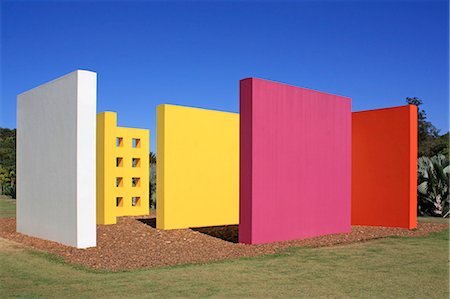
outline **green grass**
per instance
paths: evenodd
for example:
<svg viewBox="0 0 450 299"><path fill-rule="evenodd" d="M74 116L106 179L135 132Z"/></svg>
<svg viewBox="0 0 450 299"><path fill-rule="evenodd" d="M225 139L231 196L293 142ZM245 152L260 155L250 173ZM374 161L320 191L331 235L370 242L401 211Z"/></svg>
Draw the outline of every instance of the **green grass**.
<svg viewBox="0 0 450 299"><path fill-rule="evenodd" d="M449 298L448 259L448 230L423 237L406 237L381 239L350 245L326 248L300 248L290 249L280 254L197 265L187 265L156 269L138 270L114 273L105 271L95 271L66 264L57 256L27 249L10 241L0 239L0 297L46 298L51 297L64 298L69 297L98 298L141 297L165 298L182 297L265 297L290 298L294 297L373 298Z"/></svg>
<svg viewBox="0 0 450 299"><path fill-rule="evenodd" d="M0 218L6 218L15 217L16 205L16 201L5 196L0 195Z"/></svg>
<svg viewBox="0 0 450 299"><path fill-rule="evenodd" d="M424 222L441 223L449 223L449 218L434 217L430 217L426 216L428 217L418 217L418 222Z"/></svg>

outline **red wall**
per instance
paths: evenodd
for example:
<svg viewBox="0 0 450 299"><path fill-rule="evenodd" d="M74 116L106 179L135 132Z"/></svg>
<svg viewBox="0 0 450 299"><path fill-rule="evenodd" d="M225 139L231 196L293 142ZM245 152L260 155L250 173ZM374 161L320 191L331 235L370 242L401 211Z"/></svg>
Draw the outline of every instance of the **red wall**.
<svg viewBox="0 0 450 299"><path fill-rule="evenodd" d="M384 226L389 227L416 228L417 224L417 119L417 107L413 105L406 106L357 112L352 113L352 204L351 221L352 225Z"/></svg>
<svg viewBox="0 0 450 299"><path fill-rule="evenodd" d="M240 81L240 209L239 242L255 244L304 238L350 231L351 177L351 99L344 97L307 89L255 78L251 78Z"/></svg>

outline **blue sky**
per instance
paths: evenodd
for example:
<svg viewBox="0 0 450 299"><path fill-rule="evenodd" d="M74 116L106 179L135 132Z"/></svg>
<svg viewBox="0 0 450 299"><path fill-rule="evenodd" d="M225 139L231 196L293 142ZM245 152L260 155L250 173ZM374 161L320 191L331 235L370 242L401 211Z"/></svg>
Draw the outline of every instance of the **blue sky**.
<svg viewBox="0 0 450 299"><path fill-rule="evenodd" d="M15 127L16 95L43 83L77 69L86 69L98 72L98 111L118 111L118 125L151 129L151 148L155 148L156 105L164 103L177 104L235 112L239 111L239 80L248 77L259 77L351 97L354 111L403 105L406 97L418 97L422 99L430 120L443 132L448 130L449 62L448 1L416 1L231 1L209 2L205 1L163 2L141 1L63 1L59 2L25 1L2 1L1 22L1 88L0 127Z"/></svg>

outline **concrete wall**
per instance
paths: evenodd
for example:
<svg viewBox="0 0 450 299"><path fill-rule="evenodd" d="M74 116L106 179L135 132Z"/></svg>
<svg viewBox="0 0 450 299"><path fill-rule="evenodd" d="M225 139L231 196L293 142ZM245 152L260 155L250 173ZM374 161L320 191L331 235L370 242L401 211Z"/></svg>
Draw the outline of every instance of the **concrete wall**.
<svg viewBox="0 0 450 299"><path fill-rule="evenodd" d="M413 229L417 227L417 107L413 105L357 112L352 113L352 225L359 225L397 227Z"/></svg>
<svg viewBox="0 0 450 299"><path fill-rule="evenodd" d="M240 209L239 242L254 244L304 238L350 231L351 155L351 99L344 97L254 78L241 80L240 93Z"/></svg>
<svg viewBox="0 0 450 299"><path fill-rule="evenodd" d="M171 105L159 105L157 111L157 228L164 229L170 229L237 224L239 219L239 114Z"/></svg>
<svg viewBox="0 0 450 299"><path fill-rule="evenodd" d="M81 248L96 246L96 95L96 73L87 71L76 71L19 95L17 99L17 231L28 235L50 240Z"/></svg>

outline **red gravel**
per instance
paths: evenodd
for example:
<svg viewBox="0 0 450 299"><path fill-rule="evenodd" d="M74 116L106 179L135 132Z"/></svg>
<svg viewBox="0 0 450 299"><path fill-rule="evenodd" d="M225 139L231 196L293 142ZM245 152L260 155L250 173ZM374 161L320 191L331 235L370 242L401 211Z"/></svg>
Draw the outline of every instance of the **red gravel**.
<svg viewBox="0 0 450 299"><path fill-rule="evenodd" d="M352 226L352 233L331 235L299 240L259 245L247 245L237 243L238 230L236 226L215 227L194 229L160 230L154 228L155 219L154 215L146 218L120 217L116 225L97 225L97 247L86 249L78 249L53 242L24 235L16 232L16 223L14 218L8 218L0 219L0 237L15 241L33 248L53 253L61 256L68 262L98 269L116 270L157 267L177 264L196 263L276 253L283 249L290 247L318 247L352 243L389 236L419 236L446 229L449 224L429 223L419 223L417 230L411 230L395 228Z"/></svg>

